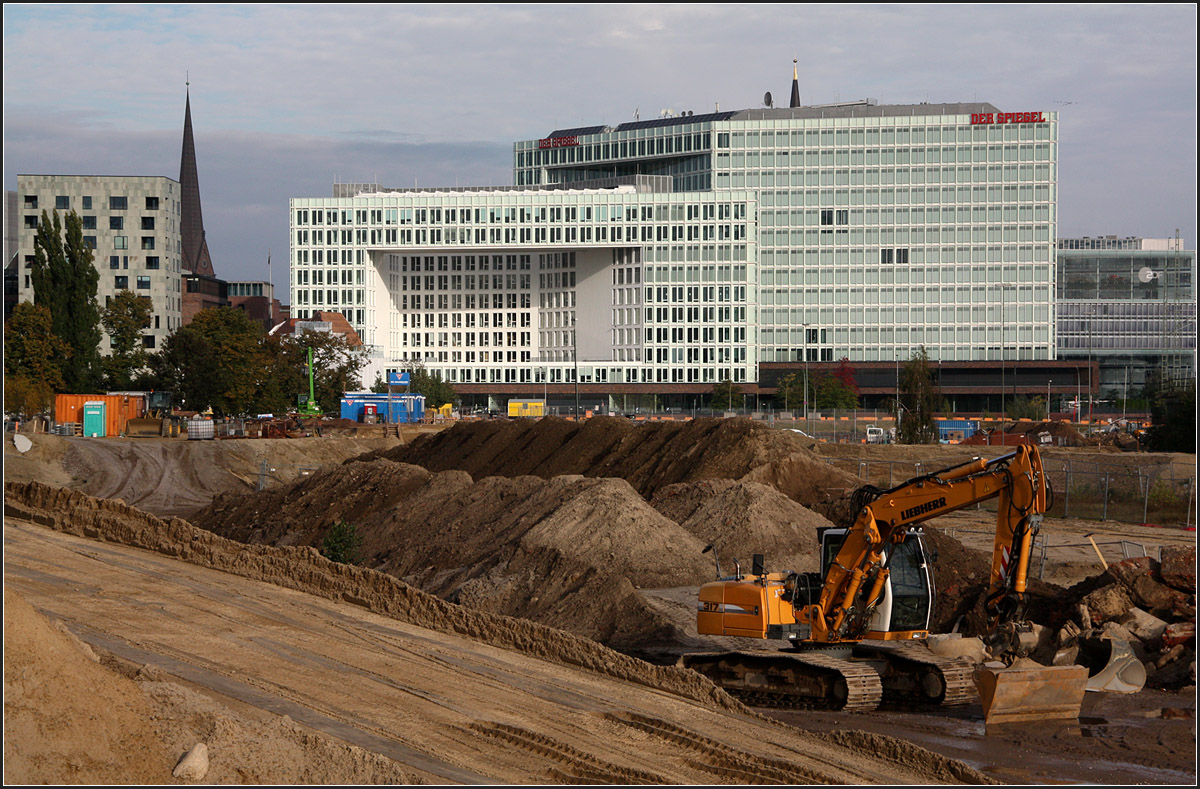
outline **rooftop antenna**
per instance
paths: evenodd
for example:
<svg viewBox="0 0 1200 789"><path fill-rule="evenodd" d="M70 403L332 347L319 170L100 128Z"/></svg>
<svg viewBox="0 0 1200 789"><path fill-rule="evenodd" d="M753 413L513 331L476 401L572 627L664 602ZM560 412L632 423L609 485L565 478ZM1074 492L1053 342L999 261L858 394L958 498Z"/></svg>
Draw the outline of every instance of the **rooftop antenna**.
<svg viewBox="0 0 1200 789"><path fill-rule="evenodd" d="M636 108L635 109L635 121L641 120L640 119L640 107Z"/></svg>

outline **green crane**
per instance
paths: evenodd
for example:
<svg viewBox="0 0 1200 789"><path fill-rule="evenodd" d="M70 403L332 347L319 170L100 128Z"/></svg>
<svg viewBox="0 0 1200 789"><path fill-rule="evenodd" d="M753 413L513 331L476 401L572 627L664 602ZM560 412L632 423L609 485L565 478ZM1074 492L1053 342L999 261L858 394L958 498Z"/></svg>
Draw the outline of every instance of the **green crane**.
<svg viewBox="0 0 1200 789"><path fill-rule="evenodd" d="M315 399L315 395L312 352L312 346L307 347L308 354L306 367L308 372L309 392L307 396L302 394L298 396L298 412L300 416L321 417L323 413Z"/></svg>

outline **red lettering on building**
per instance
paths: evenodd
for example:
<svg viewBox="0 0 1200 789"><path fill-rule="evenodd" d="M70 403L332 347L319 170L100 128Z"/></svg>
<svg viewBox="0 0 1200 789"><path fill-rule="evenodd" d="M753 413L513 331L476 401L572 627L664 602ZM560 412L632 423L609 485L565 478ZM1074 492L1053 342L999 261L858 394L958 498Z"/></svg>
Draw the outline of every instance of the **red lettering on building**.
<svg viewBox="0 0 1200 789"><path fill-rule="evenodd" d="M1044 123L1048 122L1043 112L1021 112L1017 113L971 113L971 125L1023 123Z"/></svg>
<svg viewBox="0 0 1200 789"><path fill-rule="evenodd" d="M545 138L538 141L539 149L579 146L577 136L563 136L565 137Z"/></svg>

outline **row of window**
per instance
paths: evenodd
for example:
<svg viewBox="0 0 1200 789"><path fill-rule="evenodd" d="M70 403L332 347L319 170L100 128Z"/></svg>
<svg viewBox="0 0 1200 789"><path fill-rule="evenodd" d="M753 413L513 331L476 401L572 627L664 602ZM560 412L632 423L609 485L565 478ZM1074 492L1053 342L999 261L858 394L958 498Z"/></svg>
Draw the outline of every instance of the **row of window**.
<svg viewBox="0 0 1200 789"><path fill-rule="evenodd" d="M294 209L296 227L328 225L364 226L411 225L489 225L588 222L656 222L685 221L725 221L746 219L747 205L739 203L700 203L687 205L645 205L639 206L607 205L465 208L446 207L366 209ZM312 230L313 238L320 238L321 230Z"/></svg>
<svg viewBox="0 0 1200 789"><path fill-rule="evenodd" d="M906 165L1051 161L1053 152L1052 144L1023 145L965 146L941 148L908 148L826 149L789 152L785 150L778 151L718 153L715 158L715 169L784 169L828 167L870 167Z"/></svg>
<svg viewBox="0 0 1200 789"><path fill-rule="evenodd" d="M108 210L117 211L128 210L128 196L108 196ZM67 196L55 196L55 209L64 211L71 210L71 198ZM39 205L38 195L25 194L24 199L24 209L37 209ZM161 204L158 197L146 196L145 201L145 210L158 211ZM93 196L83 196L80 198L81 204L81 210L93 210Z"/></svg>

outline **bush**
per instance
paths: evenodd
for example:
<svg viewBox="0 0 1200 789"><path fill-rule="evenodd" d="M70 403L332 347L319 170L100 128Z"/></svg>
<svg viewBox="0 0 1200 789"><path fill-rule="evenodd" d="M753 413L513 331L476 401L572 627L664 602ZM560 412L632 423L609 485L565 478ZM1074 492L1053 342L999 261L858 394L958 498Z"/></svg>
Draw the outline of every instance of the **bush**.
<svg viewBox="0 0 1200 789"><path fill-rule="evenodd" d="M331 525L324 536L321 552L327 558L335 562L350 564L357 563L362 545L362 538L357 533L355 526L344 521L338 521Z"/></svg>

